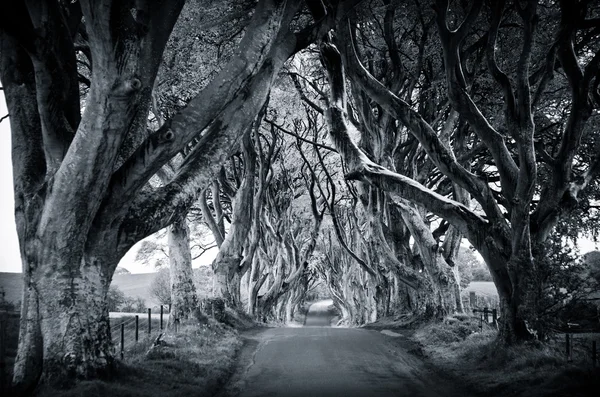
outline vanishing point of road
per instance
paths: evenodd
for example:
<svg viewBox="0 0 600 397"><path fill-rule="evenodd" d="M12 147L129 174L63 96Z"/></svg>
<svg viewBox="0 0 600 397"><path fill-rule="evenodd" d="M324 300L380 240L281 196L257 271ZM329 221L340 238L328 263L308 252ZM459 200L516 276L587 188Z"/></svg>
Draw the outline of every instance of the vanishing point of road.
<svg viewBox="0 0 600 397"><path fill-rule="evenodd" d="M242 354L240 367L225 391L226 395L235 395L241 397L293 397L297 396L308 397L400 396L421 397L448 396L465 396L464 392L436 378L418 357L408 352L412 344L402 336L390 332L386 334L372 330L353 328L338 328L329 326L332 317L327 304L318 303L310 308L304 327L268 328L253 335Z"/></svg>

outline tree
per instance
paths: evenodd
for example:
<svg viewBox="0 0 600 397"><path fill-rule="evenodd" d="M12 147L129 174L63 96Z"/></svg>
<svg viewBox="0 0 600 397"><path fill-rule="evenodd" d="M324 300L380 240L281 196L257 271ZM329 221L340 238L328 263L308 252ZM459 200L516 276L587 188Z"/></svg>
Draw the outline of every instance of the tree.
<svg viewBox="0 0 600 397"><path fill-rule="evenodd" d="M446 220L470 241L486 261L500 295L502 318L498 341L505 344L517 343L530 338L538 324L539 276L532 247L546 239L558 220L577 204L579 195L595 181L599 168L598 155L584 150L594 137L588 126L593 109L598 108L597 77L600 57L594 20L586 18L598 10L587 2L569 3L562 1L547 8L539 7L536 0L525 4L497 2L491 8L483 7L483 1L476 1L466 10L455 4L450 11L447 0L436 1L434 20L442 49L447 93L452 108L466 125L472 144L469 155L474 156L479 149L487 152L483 164L492 164L473 172L459 161L454 151L423 116L410 105L410 98L400 98L389 86L377 80L363 64L357 44L358 17L351 18L338 25L333 43L325 38L321 50L331 86L328 122L331 137L349 169L346 178L366 182L388 192L397 201L407 200ZM408 176L394 172L371 160L351 139L355 129L346 113L345 72L358 88L417 139L431 164L453 184L465 190L477 203L477 212L455 198L448 198ZM486 59L486 71L503 91L501 104L486 102L495 98L478 89L486 86L475 84L478 60ZM550 83L568 98L560 114L548 108L556 99L548 89ZM519 26L519 36L511 35L510 46L499 46L499 39L512 23ZM548 137L548 115L561 118L564 128L554 128ZM504 108L501 117L485 116L485 110ZM506 52L501 70L498 55L500 49ZM555 69L563 70L566 79L555 77ZM542 37L555 37L550 43L535 40ZM481 21L483 12L489 17L490 23ZM581 41L579 32L588 32ZM535 22L545 19L544 26ZM313 12L317 19L323 14Z"/></svg>
<svg viewBox="0 0 600 397"><path fill-rule="evenodd" d="M126 297L124 293L116 286L110 286L107 296L107 310L110 312L116 312L120 311L121 307L126 301Z"/></svg>
<svg viewBox="0 0 600 397"><path fill-rule="evenodd" d="M335 20L327 19L314 26L300 26L297 33L289 28L299 6L295 2L259 0L235 53L217 75L183 108L156 130L146 131L155 80L169 36L183 6L184 1L162 1L149 6L146 1L120 2L108 0L99 2L80 1L70 2L15 3L5 7L0 18L1 50L0 76L9 109L12 135L17 228L25 272L22 322L13 382L25 394L39 382L101 376L112 373L113 358L106 300L110 282L120 258L139 240L171 224L193 204L200 189L212 179L263 106L272 82L286 60ZM168 184L156 188L147 182L164 164L187 147L190 154ZM79 63L89 65L89 73L77 71ZM228 9L224 6L222 16L227 19ZM80 98L86 106L81 113ZM80 97L79 80L84 86Z"/></svg>
<svg viewBox="0 0 600 397"><path fill-rule="evenodd" d="M171 304L171 287L170 270L167 268L160 268L156 273L154 277L150 286L150 292L153 297L162 305L166 305Z"/></svg>
<svg viewBox="0 0 600 397"><path fill-rule="evenodd" d="M126 297L123 302L118 311L124 312L135 313L143 313L147 311L147 306L145 300L139 297L134 298L130 297Z"/></svg>
<svg viewBox="0 0 600 397"><path fill-rule="evenodd" d="M117 267L115 271L115 275L122 274L131 274L131 272L125 268L121 267Z"/></svg>
<svg viewBox="0 0 600 397"><path fill-rule="evenodd" d="M461 275L461 285L464 289L472 281L486 281L491 282L492 278L490 273L485 264L481 262L469 248L461 247L458 255L456 259Z"/></svg>
<svg viewBox="0 0 600 397"><path fill-rule="evenodd" d="M584 262L590 277L592 277L600 285L600 251L595 250L587 253L583 255L583 260Z"/></svg>

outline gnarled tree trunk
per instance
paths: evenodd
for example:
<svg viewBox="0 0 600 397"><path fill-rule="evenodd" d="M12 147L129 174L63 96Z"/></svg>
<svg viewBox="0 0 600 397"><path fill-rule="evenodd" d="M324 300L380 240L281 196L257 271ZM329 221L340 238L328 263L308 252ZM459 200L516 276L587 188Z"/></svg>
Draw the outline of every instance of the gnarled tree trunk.
<svg viewBox="0 0 600 397"><path fill-rule="evenodd" d="M169 259L171 286L171 310L169 318L169 325L174 325L176 322L190 318L198 307L198 300L193 279L193 274L189 235L189 229L186 218L184 217L174 222L169 228L168 233Z"/></svg>

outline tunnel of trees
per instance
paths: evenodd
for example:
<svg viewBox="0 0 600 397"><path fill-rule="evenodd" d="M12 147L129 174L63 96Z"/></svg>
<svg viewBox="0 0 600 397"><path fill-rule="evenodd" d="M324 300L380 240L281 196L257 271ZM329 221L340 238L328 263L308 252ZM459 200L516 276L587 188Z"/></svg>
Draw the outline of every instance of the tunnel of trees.
<svg viewBox="0 0 600 397"><path fill-rule="evenodd" d="M600 166L598 109L600 105L600 5L593 1L305 0L183 1L46 0L6 3L0 16L0 75L11 127L16 222L25 278L18 349L13 382L23 390L60 377L90 378L110 374L114 368L106 295L119 260L139 241L165 228L168 238L172 319L189 317L198 305L191 268L198 228L209 234L216 244L213 293L229 307L262 319L290 320L316 284L325 285L345 323L355 325L402 313L433 320L462 310L459 264L461 243L468 242L484 259L501 298L498 344L514 344L545 333L542 313L550 284L566 240L594 231Z"/></svg>

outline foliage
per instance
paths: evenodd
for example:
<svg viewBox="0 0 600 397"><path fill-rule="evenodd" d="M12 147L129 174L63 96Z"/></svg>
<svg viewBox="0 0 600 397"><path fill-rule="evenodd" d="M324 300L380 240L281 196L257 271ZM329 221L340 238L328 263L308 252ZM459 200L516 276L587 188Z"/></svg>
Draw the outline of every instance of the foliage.
<svg viewBox="0 0 600 397"><path fill-rule="evenodd" d="M139 297L126 297L124 301L120 307L119 306L119 311L123 312L134 313L142 313L146 312L147 308L146 302L143 298Z"/></svg>
<svg viewBox="0 0 600 397"><path fill-rule="evenodd" d="M117 267L114 274L116 275L123 274L131 274L131 272L125 268L118 266L120 267Z"/></svg>
<svg viewBox="0 0 600 397"><path fill-rule="evenodd" d="M600 285L600 251L595 250L585 254L582 258L585 264L586 270L591 278L595 280L596 283Z"/></svg>
<svg viewBox="0 0 600 397"><path fill-rule="evenodd" d="M555 233L541 246L537 247L536 254L540 287L539 313L543 322L556 327L564 328L567 322L583 323L587 322L598 323L598 312L596 306L587 301L591 291L598 290L598 280L593 277L589 277L590 271L590 266L584 258L580 259L577 251L570 247L564 236ZM592 254L587 257L591 262L596 256Z"/></svg>
<svg viewBox="0 0 600 397"><path fill-rule="evenodd" d="M143 339L127 352L118 377L108 381L98 380L81 382L72 389L66 391L53 389L45 385L38 394L42 397L58 396L71 397L85 396L91 397L116 396L139 397L160 395L166 397L188 395L215 395L223 386L234 369L236 354L241 346L241 340L236 331L215 323L202 325L191 323L182 324L178 332L168 334L163 337L165 343L148 351L154 339Z"/></svg>
<svg viewBox="0 0 600 397"><path fill-rule="evenodd" d="M211 266L200 266L194 270L194 283L196 288L196 292L199 299L200 299L212 296L213 281L214 275Z"/></svg>
<svg viewBox="0 0 600 397"><path fill-rule="evenodd" d="M205 298L200 301L200 308L203 313L212 317L216 320L220 322L225 321L226 317L225 303L223 299L219 298Z"/></svg>
<svg viewBox="0 0 600 397"><path fill-rule="evenodd" d="M479 260L473 251L472 247L468 248L461 245L459 249L458 254L454 262L457 263L461 279L461 288L466 288L471 281L492 281L492 277L486 264Z"/></svg>
<svg viewBox="0 0 600 397"><path fill-rule="evenodd" d="M125 295L118 287L114 286L110 286L107 296L107 304L109 312L115 312L120 311L121 306L125 303L127 299Z"/></svg>
<svg viewBox="0 0 600 397"><path fill-rule="evenodd" d="M472 281L484 281L489 282L493 281L493 280L488 268L483 264L479 263L476 267L471 269L472 273Z"/></svg>
<svg viewBox="0 0 600 397"><path fill-rule="evenodd" d="M419 330L416 335L418 341L422 341L427 340L429 343L438 345L462 341L464 340L469 336L479 331L479 321L477 318L469 316L452 316L444 319L444 321L440 323L431 324ZM491 326L484 324L485 329L487 333L491 328Z"/></svg>
<svg viewBox="0 0 600 397"><path fill-rule="evenodd" d="M167 305L171 303L171 285L170 272L168 268L160 268L157 272L150 286L150 291L153 297L157 299L159 303Z"/></svg>

